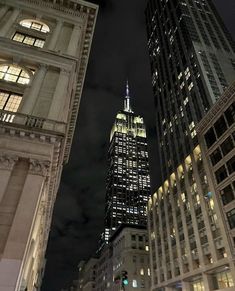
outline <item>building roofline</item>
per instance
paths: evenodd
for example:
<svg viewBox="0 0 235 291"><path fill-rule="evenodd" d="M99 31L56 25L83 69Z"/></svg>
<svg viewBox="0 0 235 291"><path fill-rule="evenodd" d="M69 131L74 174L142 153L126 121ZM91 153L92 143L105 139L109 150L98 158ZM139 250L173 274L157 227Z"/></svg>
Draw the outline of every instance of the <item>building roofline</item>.
<svg viewBox="0 0 235 291"><path fill-rule="evenodd" d="M203 134L206 130L210 128L214 120L216 120L219 113L221 113L222 114L225 109L227 109L232 102L235 98L235 80L225 91L221 96L202 119L196 126L196 131L199 135Z"/></svg>
<svg viewBox="0 0 235 291"><path fill-rule="evenodd" d="M109 242L112 242L121 232L123 230L126 228L129 228L143 230L147 230L147 227L143 225L134 224L122 223L116 230L112 235L109 240Z"/></svg>

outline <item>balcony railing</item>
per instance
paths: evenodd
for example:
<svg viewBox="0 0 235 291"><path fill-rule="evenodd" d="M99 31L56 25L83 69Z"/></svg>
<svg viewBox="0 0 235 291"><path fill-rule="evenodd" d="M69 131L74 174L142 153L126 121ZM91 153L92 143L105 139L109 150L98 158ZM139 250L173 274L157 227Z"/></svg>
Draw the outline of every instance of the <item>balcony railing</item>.
<svg viewBox="0 0 235 291"><path fill-rule="evenodd" d="M46 131L62 134L66 134L66 123L56 121L30 115L14 112L4 110L0 110L0 124L4 124L3 123L15 126L26 127L24 128L30 129L28 128L35 129L42 129Z"/></svg>

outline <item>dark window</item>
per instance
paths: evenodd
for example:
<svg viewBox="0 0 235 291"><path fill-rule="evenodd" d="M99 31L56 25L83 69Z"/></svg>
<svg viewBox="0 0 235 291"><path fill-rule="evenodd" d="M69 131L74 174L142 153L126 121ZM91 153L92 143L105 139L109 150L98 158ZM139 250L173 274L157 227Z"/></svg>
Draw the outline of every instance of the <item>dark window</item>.
<svg viewBox="0 0 235 291"><path fill-rule="evenodd" d="M229 137L221 144L221 148L224 156L230 152L234 147L233 142L231 137Z"/></svg>
<svg viewBox="0 0 235 291"><path fill-rule="evenodd" d="M235 226L235 208L233 209L227 213L227 216L230 228L233 229Z"/></svg>
<svg viewBox="0 0 235 291"><path fill-rule="evenodd" d="M132 240L136 240L136 236L134 235L132 235L131 238Z"/></svg>
<svg viewBox="0 0 235 291"><path fill-rule="evenodd" d="M235 172L235 156L234 156L227 162L227 166L228 168L229 174L233 174L231 173Z"/></svg>
<svg viewBox="0 0 235 291"><path fill-rule="evenodd" d="M230 127L234 122L235 124L235 101L225 112L225 116L227 121Z"/></svg>
<svg viewBox="0 0 235 291"><path fill-rule="evenodd" d="M205 135L205 138L208 149L209 148L213 145L216 140L216 138L215 133L213 128L212 128L210 129L209 129Z"/></svg>
<svg viewBox="0 0 235 291"><path fill-rule="evenodd" d="M219 148L217 148L210 156L211 162L213 166L217 164L222 158L222 155Z"/></svg>
<svg viewBox="0 0 235 291"><path fill-rule="evenodd" d="M217 136L218 137L220 137L227 129L227 127L224 116L221 116L214 125Z"/></svg>
<svg viewBox="0 0 235 291"><path fill-rule="evenodd" d="M234 200L234 193L231 185L229 185L226 187L222 190L221 190L220 194L221 192L221 196L222 200L224 206L225 205L229 203Z"/></svg>
<svg viewBox="0 0 235 291"><path fill-rule="evenodd" d="M224 165L218 169L215 173L217 182L218 183L222 182L225 178L226 180L227 174L227 172L225 167Z"/></svg>

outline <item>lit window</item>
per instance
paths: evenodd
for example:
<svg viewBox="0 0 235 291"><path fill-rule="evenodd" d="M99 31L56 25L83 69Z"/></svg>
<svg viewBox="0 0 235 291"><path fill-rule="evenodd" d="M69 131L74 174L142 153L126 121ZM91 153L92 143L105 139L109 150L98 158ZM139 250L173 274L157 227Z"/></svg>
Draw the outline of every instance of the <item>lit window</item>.
<svg viewBox="0 0 235 291"><path fill-rule="evenodd" d="M44 45L45 41L42 39L37 38L24 34L17 32L16 32L12 39L15 41L23 43L29 45L38 47L42 48Z"/></svg>
<svg viewBox="0 0 235 291"><path fill-rule="evenodd" d="M0 110L4 110L13 112L17 112L18 109L22 99L22 96L11 92L6 92L0 91ZM5 112L2 116L1 114L0 120L8 122L12 122L14 118L14 115L6 113Z"/></svg>
<svg viewBox="0 0 235 291"><path fill-rule="evenodd" d="M197 282L193 283L193 291L204 291L205 290L204 285L202 281Z"/></svg>
<svg viewBox="0 0 235 291"><path fill-rule="evenodd" d="M132 286L135 288L139 287L137 285L137 280L134 279L132 283Z"/></svg>
<svg viewBox="0 0 235 291"><path fill-rule="evenodd" d="M234 285L234 284L231 273L230 271L227 271L219 273L216 275L216 278L218 283L218 287L221 289L227 288L229 287L233 287Z"/></svg>
<svg viewBox="0 0 235 291"><path fill-rule="evenodd" d="M22 99L22 96L18 95L14 93L8 92L1 92L0 90L0 109L2 109L8 111L17 112L18 109Z"/></svg>
<svg viewBox="0 0 235 291"><path fill-rule="evenodd" d="M142 267L140 270L140 275L144 275L144 269Z"/></svg>
<svg viewBox="0 0 235 291"><path fill-rule="evenodd" d="M26 20L22 20L20 23L20 25L28 28L43 32L44 33L48 33L50 31L49 27L45 24L41 22L33 20L27 19Z"/></svg>
<svg viewBox="0 0 235 291"><path fill-rule="evenodd" d="M150 270L150 268L148 268L148 276L150 276L151 275Z"/></svg>
<svg viewBox="0 0 235 291"><path fill-rule="evenodd" d="M30 77L28 73L20 67L12 65L0 65L0 79L12 82L23 84L28 84L30 80Z"/></svg>

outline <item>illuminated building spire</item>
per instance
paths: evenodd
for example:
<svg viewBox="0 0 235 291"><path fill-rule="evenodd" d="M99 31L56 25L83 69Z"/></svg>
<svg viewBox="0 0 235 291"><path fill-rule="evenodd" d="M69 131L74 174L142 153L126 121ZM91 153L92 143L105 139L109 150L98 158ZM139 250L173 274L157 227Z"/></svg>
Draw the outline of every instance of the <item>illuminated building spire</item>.
<svg viewBox="0 0 235 291"><path fill-rule="evenodd" d="M130 101L129 88L129 84L127 79L126 86L126 94L124 102L124 111L129 112L133 112L130 105Z"/></svg>

